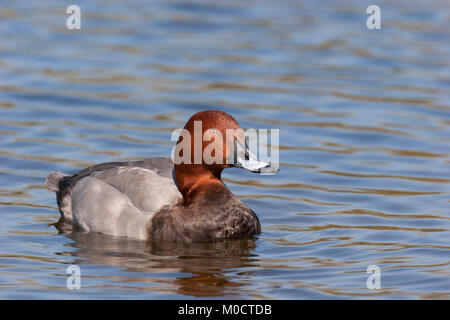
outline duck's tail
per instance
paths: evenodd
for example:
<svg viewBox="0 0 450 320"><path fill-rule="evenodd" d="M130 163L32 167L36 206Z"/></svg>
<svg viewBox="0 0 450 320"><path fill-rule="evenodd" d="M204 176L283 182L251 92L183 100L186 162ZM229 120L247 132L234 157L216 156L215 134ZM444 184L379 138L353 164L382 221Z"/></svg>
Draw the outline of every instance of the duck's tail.
<svg viewBox="0 0 450 320"><path fill-rule="evenodd" d="M59 210L63 218L67 219L68 221L72 221L71 195L71 187L67 185L67 180L70 180L71 176L65 173L61 172L51 172L46 179L46 185L48 189L56 193L56 197L58 205Z"/></svg>
<svg viewBox="0 0 450 320"><path fill-rule="evenodd" d="M57 193L60 191L59 184L61 180L65 177L69 176L68 174L61 172L52 172L47 176L46 181L46 185L48 189Z"/></svg>

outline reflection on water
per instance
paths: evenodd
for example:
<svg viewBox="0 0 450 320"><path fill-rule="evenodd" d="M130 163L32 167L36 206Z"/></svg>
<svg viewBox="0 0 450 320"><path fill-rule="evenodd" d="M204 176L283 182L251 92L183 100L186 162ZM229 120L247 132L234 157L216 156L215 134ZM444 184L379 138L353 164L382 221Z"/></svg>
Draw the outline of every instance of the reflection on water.
<svg viewBox="0 0 450 320"><path fill-rule="evenodd" d="M71 32L65 28L65 8L59 1L16 1L4 5L0 13L0 216L0 298L120 298L149 299L213 297L277 299L324 298L449 298L450 253L449 173L450 157L450 103L449 99L450 37L448 1L381 2L382 30L368 31L365 26L367 5L364 1L293 1L153 1L80 1L83 29ZM88 165L106 161L131 160L151 156L169 156L171 149L170 133L184 124L189 115L204 109L220 109L232 114L244 128L280 128L280 173L275 176L260 176L233 169L224 172L224 183L258 214L263 230L258 238L207 244L155 244L84 233L60 222L54 196L43 185L49 171L75 172ZM79 291L66 290L67 265L81 265L83 288ZM367 290L367 266L376 264L382 269L381 290Z"/></svg>
<svg viewBox="0 0 450 320"><path fill-rule="evenodd" d="M64 223L59 223L58 230L67 235L74 241L69 245L77 251L56 252L60 255L65 255L73 257L73 264L79 265L83 271L83 264L89 264L120 267L122 271L130 275L120 278L121 285L131 282L157 283L156 288L152 286L140 288L143 290L159 290L167 292L200 297L234 297L236 288L246 284L234 281L232 277L227 275L228 270L251 267L258 267L258 257L251 253L255 247L255 239L248 239L232 240L215 243L180 244L172 243L155 243L116 238L94 233L73 232L72 227ZM167 272L181 274L168 284L158 280L158 274ZM146 276L133 275L136 273Z"/></svg>

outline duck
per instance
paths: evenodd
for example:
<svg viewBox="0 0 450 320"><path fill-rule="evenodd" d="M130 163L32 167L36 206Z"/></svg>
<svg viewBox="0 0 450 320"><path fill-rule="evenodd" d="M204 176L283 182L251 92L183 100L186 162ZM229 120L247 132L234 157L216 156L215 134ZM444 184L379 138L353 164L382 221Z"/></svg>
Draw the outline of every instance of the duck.
<svg viewBox="0 0 450 320"><path fill-rule="evenodd" d="M179 157L174 161L174 151L171 158L154 157L136 161L123 161L100 163L86 168L73 175L57 171L49 174L46 180L47 189L56 193L56 199L62 220L74 224L85 232L96 232L108 235L150 241L195 242L213 242L227 239L253 237L261 233L261 226L257 215L231 192L221 179L223 169L235 167L245 169L252 172L260 172L265 168L277 173L279 168L274 168L271 163L259 160L249 149L242 134L231 135L231 142L227 141L213 152L193 162L195 155L189 155L190 151L194 151L197 125L201 124L201 135L210 137L200 142L201 151L206 151L214 141L219 141L219 136L225 137L230 132L240 132L241 128L236 120L228 113L218 110L199 111L190 117L183 129L188 135L181 135L173 150L185 143L191 143L185 149L179 148ZM211 161L211 155L216 158L224 161Z"/></svg>

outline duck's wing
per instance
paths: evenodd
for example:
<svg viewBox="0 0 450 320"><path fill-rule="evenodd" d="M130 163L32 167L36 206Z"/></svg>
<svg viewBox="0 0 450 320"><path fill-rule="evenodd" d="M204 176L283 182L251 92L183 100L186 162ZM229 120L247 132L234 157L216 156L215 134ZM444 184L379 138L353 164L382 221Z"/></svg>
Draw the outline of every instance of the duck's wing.
<svg viewBox="0 0 450 320"><path fill-rule="evenodd" d="M47 177L47 186L57 194L58 206L63 217L70 221L79 222L76 216L81 212L86 216L107 218L101 212L114 216L126 207L130 214L140 214L148 219L163 206L176 204L181 196L172 178L173 164L169 158L151 158L139 161L102 163L87 168L72 176L68 176L61 173L53 172ZM132 210L127 207L133 206ZM104 211L106 207L110 208Z"/></svg>
<svg viewBox="0 0 450 320"><path fill-rule="evenodd" d="M74 187L71 195L73 223L81 227L84 231L93 232L98 232L110 235L144 240L148 239L147 223L151 217L143 214L134 204L128 196L109 184L94 177L88 176L81 179Z"/></svg>
<svg viewBox="0 0 450 320"><path fill-rule="evenodd" d="M134 205L145 214L153 214L165 205L174 205L182 197L175 184L171 174L165 168L150 166L148 162L139 162L124 166L115 167L91 174L90 176L100 180L112 186L125 195L128 196Z"/></svg>

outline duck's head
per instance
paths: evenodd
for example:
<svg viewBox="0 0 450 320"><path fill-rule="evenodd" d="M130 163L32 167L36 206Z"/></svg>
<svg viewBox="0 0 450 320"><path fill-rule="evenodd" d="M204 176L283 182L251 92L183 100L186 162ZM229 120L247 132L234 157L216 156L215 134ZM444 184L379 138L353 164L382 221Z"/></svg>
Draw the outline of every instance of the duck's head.
<svg viewBox="0 0 450 320"><path fill-rule="evenodd" d="M184 188L196 181L198 182L203 179L210 180L220 180L222 170L226 168L236 167L248 170L252 172L261 172L261 170L271 170L271 163L259 160L249 149L246 141L244 132L240 127L237 121L230 115L224 112L217 110L200 111L193 115L187 122L183 130L181 130L177 144L173 150L172 159L175 165L175 176L179 188L182 193ZM272 172L278 172L277 167Z"/></svg>

